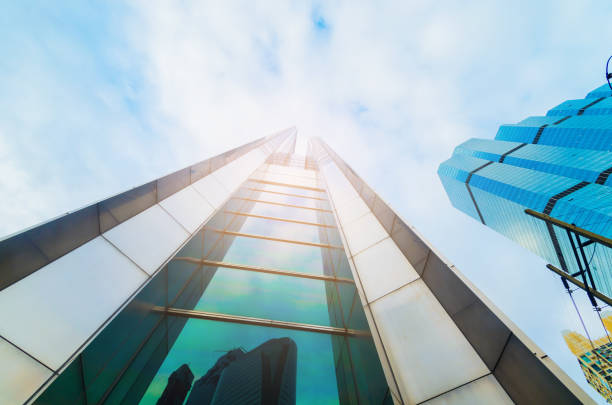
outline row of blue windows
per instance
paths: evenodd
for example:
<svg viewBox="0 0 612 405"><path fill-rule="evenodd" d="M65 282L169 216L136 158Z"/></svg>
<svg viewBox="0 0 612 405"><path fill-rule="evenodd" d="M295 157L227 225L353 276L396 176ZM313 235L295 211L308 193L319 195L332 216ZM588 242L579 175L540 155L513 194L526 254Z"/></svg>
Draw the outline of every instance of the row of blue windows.
<svg viewBox="0 0 612 405"><path fill-rule="evenodd" d="M494 140L471 139L456 147L451 158L440 165L438 174L453 206L508 237L552 263L570 270L578 270L566 232L556 228L551 231L542 221L525 215L526 207L540 212L547 211L551 216L607 237L612 237L612 175L606 176L612 168L612 92L606 84L589 93L585 99L567 101L550 110L545 117L530 117L517 124L501 126ZM612 296L612 263L612 249L591 244L587 249L596 282L608 295ZM565 191L581 183L586 182L572 192Z"/></svg>

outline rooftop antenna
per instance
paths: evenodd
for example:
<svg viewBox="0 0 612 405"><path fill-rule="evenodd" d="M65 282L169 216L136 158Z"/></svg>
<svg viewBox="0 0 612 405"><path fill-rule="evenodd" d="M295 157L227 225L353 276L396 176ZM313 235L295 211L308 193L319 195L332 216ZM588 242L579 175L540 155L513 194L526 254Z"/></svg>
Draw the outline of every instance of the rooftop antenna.
<svg viewBox="0 0 612 405"><path fill-rule="evenodd" d="M611 74L609 69L610 65L610 61L612 60L612 56L610 56L606 64L606 79L609 86L612 91L612 85L610 80L612 79L612 72Z"/></svg>

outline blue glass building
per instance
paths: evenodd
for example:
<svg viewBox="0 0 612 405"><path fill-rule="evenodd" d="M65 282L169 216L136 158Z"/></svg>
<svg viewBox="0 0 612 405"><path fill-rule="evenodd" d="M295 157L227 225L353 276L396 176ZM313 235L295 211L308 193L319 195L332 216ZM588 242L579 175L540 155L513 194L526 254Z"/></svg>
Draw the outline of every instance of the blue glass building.
<svg viewBox="0 0 612 405"><path fill-rule="evenodd" d="M526 214L525 208L531 209L606 237L612 237L612 195L612 92L607 83L591 92L584 99L568 100L553 108L544 116L530 117L516 124L501 125L494 140L482 139L470 139L457 147L451 158L440 165L438 174L451 201L455 207L542 257L549 262L567 271L574 272L578 270L566 231ZM597 243L587 247L585 252L595 279L595 285L608 296L612 296L611 250Z"/></svg>

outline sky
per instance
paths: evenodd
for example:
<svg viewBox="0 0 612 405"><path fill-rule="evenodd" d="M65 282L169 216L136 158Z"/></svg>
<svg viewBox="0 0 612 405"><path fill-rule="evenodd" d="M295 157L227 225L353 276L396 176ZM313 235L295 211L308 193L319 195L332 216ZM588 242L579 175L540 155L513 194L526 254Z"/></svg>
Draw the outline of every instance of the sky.
<svg viewBox="0 0 612 405"><path fill-rule="evenodd" d="M438 164L450 156L455 146L471 137L493 138L499 125L541 114L565 100L579 98L603 83L604 64L610 53L612 3L603 1L390 1L368 2L356 1L214 2L188 0L173 2L141 1L119 2L5 2L0 17L0 230L3 236L92 203L280 129L296 126L301 136L321 136L378 194L432 243L592 396L598 396L585 382L576 362L561 338L562 329L580 330L579 320L557 277L552 276L539 258L452 207L436 174ZM603 335L584 296L576 294L592 335Z"/></svg>

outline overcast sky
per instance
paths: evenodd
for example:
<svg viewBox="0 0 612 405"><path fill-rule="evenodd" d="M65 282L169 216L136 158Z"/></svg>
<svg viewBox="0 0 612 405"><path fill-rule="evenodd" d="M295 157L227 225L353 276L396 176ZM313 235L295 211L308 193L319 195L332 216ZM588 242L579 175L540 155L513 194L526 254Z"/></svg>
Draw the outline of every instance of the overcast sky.
<svg viewBox="0 0 612 405"><path fill-rule="evenodd" d="M47 2L47 6L25 2L4 2L0 16L0 233L6 235L143 183L266 134L295 125L302 136L321 136L403 217L414 225L592 396L600 397L585 383L577 362L562 340L561 329L580 329L579 321L558 279L547 272L542 260L451 207L436 174L438 164L450 156L454 147L470 137L493 138L501 123L515 123L530 115L541 115L564 100L581 97L603 83L604 63L610 53L612 3L605 1L427 1L361 2L353 0L324 3L302 1L284 2L153 2ZM583 296L579 298L593 335L603 334Z"/></svg>

